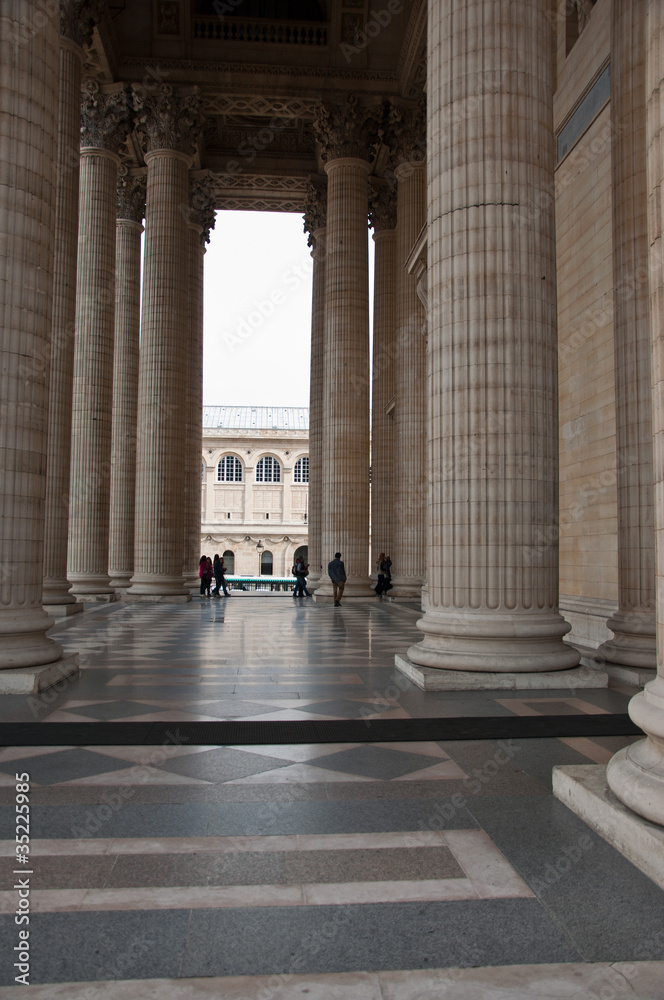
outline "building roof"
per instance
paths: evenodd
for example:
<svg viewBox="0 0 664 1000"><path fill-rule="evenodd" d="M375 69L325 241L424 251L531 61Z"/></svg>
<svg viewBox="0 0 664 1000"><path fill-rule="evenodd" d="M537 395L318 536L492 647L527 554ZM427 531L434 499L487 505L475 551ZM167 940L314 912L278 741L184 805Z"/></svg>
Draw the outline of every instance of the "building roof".
<svg viewBox="0 0 664 1000"><path fill-rule="evenodd" d="M203 429L254 429L309 430L309 407L224 406L203 406Z"/></svg>

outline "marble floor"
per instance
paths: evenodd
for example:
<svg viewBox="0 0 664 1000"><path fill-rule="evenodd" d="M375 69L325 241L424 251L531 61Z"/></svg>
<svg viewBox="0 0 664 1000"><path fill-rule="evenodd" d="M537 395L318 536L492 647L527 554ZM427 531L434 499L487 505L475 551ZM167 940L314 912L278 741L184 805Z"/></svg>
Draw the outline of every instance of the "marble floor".
<svg viewBox="0 0 664 1000"><path fill-rule="evenodd" d="M53 633L66 649L81 653L81 676L37 697L4 696L0 710L1 721L71 721L162 720L173 724L164 746L0 748L0 938L0 998L19 996L12 956L17 900L13 834L16 772L30 775L30 982L32 996L78 1000L191 1000L195 998L404 1000L577 997L664 997L664 897L661 890L551 795L551 770L555 764L602 764L630 738L518 739L409 743L218 747L182 745L177 724L185 720L394 718L623 713L634 690L619 684L603 690L510 691L422 693L394 669L393 656L418 639L415 608L393 602L347 602L341 609L308 601L235 596L225 600L196 599L187 606L105 605L58 623Z"/></svg>

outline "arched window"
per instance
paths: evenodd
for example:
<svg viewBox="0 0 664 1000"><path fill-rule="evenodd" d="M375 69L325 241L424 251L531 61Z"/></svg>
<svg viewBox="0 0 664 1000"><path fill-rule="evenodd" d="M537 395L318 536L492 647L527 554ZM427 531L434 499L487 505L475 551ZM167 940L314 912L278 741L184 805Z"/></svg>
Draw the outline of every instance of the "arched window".
<svg viewBox="0 0 664 1000"><path fill-rule="evenodd" d="M233 455L227 455L222 457L217 466L217 482L242 482L243 478L243 468L240 459Z"/></svg>
<svg viewBox="0 0 664 1000"><path fill-rule="evenodd" d="M309 483L309 457L305 456L297 460L294 467L293 478L294 483Z"/></svg>
<svg viewBox="0 0 664 1000"><path fill-rule="evenodd" d="M261 553L261 558L260 571L261 575L265 575L269 576L273 575L273 556L272 551L266 550Z"/></svg>
<svg viewBox="0 0 664 1000"><path fill-rule="evenodd" d="M258 461L256 468L256 482L266 482L277 483L281 482L281 468L277 459L271 456L265 456Z"/></svg>
<svg viewBox="0 0 664 1000"><path fill-rule="evenodd" d="M307 565L308 563L308 545L303 545L298 547L295 551L293 558L294 563L298 558L302 558Z"/></svg>
<svg viewBox="0 0 664 1000"><path fill-rule="evenodd" d="M234 552L231 550L227 550L223 552L222 557L224 561L227 575L234 575L235 570L234 563Z"/></svg>

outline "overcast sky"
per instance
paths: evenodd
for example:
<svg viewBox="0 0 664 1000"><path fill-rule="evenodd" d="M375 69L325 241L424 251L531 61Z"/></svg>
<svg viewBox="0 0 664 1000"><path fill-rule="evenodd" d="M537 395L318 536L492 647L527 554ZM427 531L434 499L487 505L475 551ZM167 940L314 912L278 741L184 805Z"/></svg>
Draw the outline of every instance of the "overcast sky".
<svg viewBox="0 0 664 1000"><path fill-rule="evenodd" d="M218 211L205 258L204 349L204 404L308 406L311 326L312 262L301 215L282 213Z"/></svg>

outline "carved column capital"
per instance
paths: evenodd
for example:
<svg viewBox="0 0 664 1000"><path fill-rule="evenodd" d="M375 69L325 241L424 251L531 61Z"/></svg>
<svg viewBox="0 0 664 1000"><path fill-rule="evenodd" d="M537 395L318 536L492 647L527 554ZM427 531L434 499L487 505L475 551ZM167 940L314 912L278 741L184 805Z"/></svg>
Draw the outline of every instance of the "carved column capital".
<svg viewBox="0 0 664 1000"><path fill-rule="evenodd" d="M179 92L171 84L161 84L155 92L147 93L144 88L134 87L134 103L137 115L136 129L146 153L161 149L174 150L191 156L195 153L197 142L201 134L204 118L201 101L197 87L191 88L188 94Z"/></svg>
<svg viewBox="0 0 664 1000"><path fill-rule="evenodd" d="M359 158L372 162L375 155L375 145L379 142L383 112L382 106L362 107L355 94L349 94L345 103L341 105L325 103L321 105L313 125L315 136L322 148L322 158L324 162L347 157Z"/></svg>
<svg viewBox="0 0 664 1000"><path fill-rule="evenodd" d="M202 245L209 243L211 230L215 227L215 212L216 198L212 174L208 171L198 171L190 174L189 205L189 221L200 229L200 240Z"/></svg>
<svg viewBox="0 0 664 1000"><path fill-rule="evenodd" d="M318 175L309 177L305 197L304 223L303 227L308 236L308 246L315 247L314 233L318 230L326 227L327 205L327 178Z"/></svg>
<svg viewBox="0 0 664 1000"><path fill-rule="evenodd" d="M100 0L60 0L60 35L81 47L91 42L94 27L102 18L102 6Z"/></svg>
<svg viewBox="0 0 664 1000"><path fill-rule="evenodd" d="M126 84L114 85L112 89L103 88L97 80L89 79L83 84L81 119L81 147L94 147L107 150L117 154L123 146L133 126L133 114L130 91Z"/></svg>
<svg viewBox="0 0 664 1000"><path fill-rule="evenodd" d="M404 163L421 162L426 161L426 99L422 97L415 108L403 108L394 106L390 108L384 141L390 150L394 168Z"/></svg>
<svg viewBox="0 0 664 1000"><path fill-rule="evenodd" d="M394 185L387 180L381 180L377 178L371 178L369 182L369 221L375 232L395 229L397 204Z"/></svg>
<svg viewBox="0 0 664 1000"><path fill-rule="evenodd" d="M131 171L123 164L119 170L117 189L117 219L131 220L141 224L145 214L146 186L146 174L144 170L138 171Z"/></svg>

